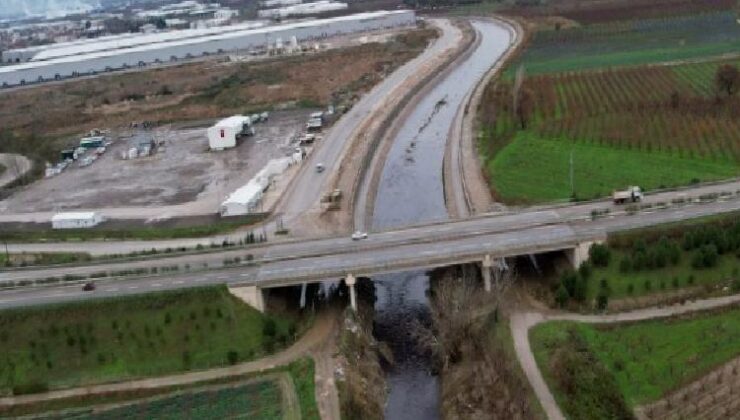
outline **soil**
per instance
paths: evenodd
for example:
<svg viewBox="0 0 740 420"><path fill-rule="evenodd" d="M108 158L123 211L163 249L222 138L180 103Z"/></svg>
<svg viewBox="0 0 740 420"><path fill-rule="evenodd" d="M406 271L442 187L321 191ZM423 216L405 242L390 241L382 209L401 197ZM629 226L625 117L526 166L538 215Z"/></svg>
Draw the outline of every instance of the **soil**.
<svg viewBox="0 0 740 420"><path fill-rule="evenodd" d="M688 385L674 392L670 395L654 403L636 408L635 413L638 419L642 420L651 419L740 419L740 358L736 358Z"/></svg>

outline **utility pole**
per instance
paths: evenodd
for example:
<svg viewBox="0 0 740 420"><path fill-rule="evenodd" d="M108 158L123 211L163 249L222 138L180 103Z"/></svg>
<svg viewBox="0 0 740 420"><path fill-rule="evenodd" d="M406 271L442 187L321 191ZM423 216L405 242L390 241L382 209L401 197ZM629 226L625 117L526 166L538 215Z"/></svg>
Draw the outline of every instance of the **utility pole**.
<svg viewBox="0 0 740 420"><path fill-rule="evenodd" d="M573 149L571 149L570 154L570 182L571 196L573 199L574 195L574 166L573 153Z"/></svg>
<svg viewBox="0 0 740 420"><path fill-rule="evenodd" d="M8 246L7 240L4 240L5 249L6 261L6 265L10 266L10 259L9 255Z"/></svg>

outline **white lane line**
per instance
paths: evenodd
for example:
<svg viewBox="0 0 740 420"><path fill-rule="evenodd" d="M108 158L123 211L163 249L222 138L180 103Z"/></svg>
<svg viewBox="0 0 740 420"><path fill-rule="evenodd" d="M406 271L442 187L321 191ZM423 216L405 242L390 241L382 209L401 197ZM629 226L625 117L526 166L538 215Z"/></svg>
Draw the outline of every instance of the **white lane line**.
<svg viewBox="0 0 740 420"><path fill-rule="evenodd" d="M151 287L160 287L163 285L160 283L155 283L151 284Z"/></svg>
<svg viewBox="0 0 740 420"><path fill-rule="evenodd" d="M107 291L111 292L115 292L119 291L119 288L109 288L111 289L107 289Z"/></svg>
<svg viewBox="0 0 740 420"><path fill-rule="evenodd" d="M128 289L138 289L138 286L129 286Z"/></svg>
<svg viewBox="0 0 740 420"><path fill-rule="evenodd" d="M182 284L185 282L181 280L177 280L172 283L174 284Z"/></svg>

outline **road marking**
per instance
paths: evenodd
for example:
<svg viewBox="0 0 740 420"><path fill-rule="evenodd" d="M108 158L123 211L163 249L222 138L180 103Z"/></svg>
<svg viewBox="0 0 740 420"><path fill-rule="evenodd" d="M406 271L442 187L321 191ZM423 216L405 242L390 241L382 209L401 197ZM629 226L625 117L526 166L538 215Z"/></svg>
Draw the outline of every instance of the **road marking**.
<svg viewBox="0 0 740 420"><path fill-rule="evenodd" d="M177 280L172 283L174 284L182 284L185 282L181 280Z"/></svg>
<svg viewBox="0 0 740 420"><path fill-rule="evenodd" d="M129 286L128 289L138 289L138 286Z"/></svg>
<svg viewBox="0 0 740 420"><path fill-rule="evenodd" d="M120 291L119 290L119 288L109 288L111 289L107 289L107 291L114 292Z"/></svg>
<svg viewBox="0 0 740 420"><path fill-rule="evenodd" d="M151 287L160 287L162 286L161 283L155 283L151 284Z"/></svg>
<svg viewBox="0 0 740 420"><path fill-rule="evenodd" d="M248 277L249 275L249 273L243 273L239 275L242 277Z"/></svg>

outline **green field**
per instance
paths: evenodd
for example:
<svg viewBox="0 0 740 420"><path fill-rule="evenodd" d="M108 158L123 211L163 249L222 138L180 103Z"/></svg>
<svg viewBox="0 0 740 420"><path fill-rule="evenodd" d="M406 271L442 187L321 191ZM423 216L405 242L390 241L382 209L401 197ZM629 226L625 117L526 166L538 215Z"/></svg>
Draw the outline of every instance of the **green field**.
<svg viewBox="0 0 740 420"><path fill-rule="evenodd" d="M0 230L0 241L6 241L10 243L51 242L64 242L118 240L157 240L201 237L232 232L238 228L261 222L265 219L266 214L256 214L236 218L220 219L214 222L210 222L194 226L178 227L168 227L152 226L148 227L136 226L124 226L112 228L107 228L103 225L97 228L83 229L26 229L21 226L17 228L9 228Z"/></svg>
<svg viewBox="0 0 740 420"><path fill-rule="evenodd" d="M636 323L607 326L601 326L564 322L552 322L539 325L529 332L537 363L544 372L547 381L562 406L566 399L592 400L595 396L588 387L577 388L577 393L570 393L558 387L558 378L564 373L556 371L560 365L556 359L562 356L568 341L581 341L587 348L581 350L595 356L594 365L609 372L600 378L604 382L614 382L630 407L655 401L667 393L700 377L709 371L740 355L740 309L734 308L722 312L698 314L694 316L667 320L654 320Z"/></svg>
<svg viewBox="0 0 740 420"><path fill-rule="evenodd" d="M692 31L694 39L712 45L730 40L740 41L740 24L727 25L725 13L659 20L623 22L564 30L539 35L521 58L524 68L521 88L515 90L512 78L506 78L486 87L479 113L480 127L478 149L495 196L505 203L525 204L573 198L586 199L605 196L628 185L638 185L647 190L740 176L740 95L727 95L716 87L717 70L724 65L739 66L738 58L715 58L696 63L627 67L610 65L607 58L630 56L620 64L656 63L668 59L645 47L666 37L676 42ZM573 157L573 192L570 183L570 153ZM708 58L719 52L703 46ZM637 43L636 35L652 41ZM539 66L545 66L547 71L532 71ZM508 69L518 69L518 63L512 63ZM704 30L717 25L717 31Z"/></svg>
<svg viewBox="0 0 740 420"><path fill-rule="evenodd" d="M210 368L254 359L273 352L293 342L296 329L295 322L284 318L263 315L229 294L225 287L206 288L149 294L0 312L0 393L27 393L59 388Z"/></svg>
<svg viewBox="0 0 740 420"><path fill-rule="evenodd" d="M688 184L694 180L711 180L727 178L740 174L740 169L735 163L679 156L675 154L655 152L645 153L636 150L622 149L586 142L574 142L566 140L549 140L527 131L517 133L511 143L491 159L487 159L486 169L494 186L498 198L508 203L529 203L567 199L571 197L570 176L570 157L572 152L573 159L574 191L579 200L608 196L615 188L628 185L640 185L644 190Z"/></svg>
<svg viewBox="0 0 740 420"><path fill-rule="evenodd" d="M243 385L219 387L215 389L180 393L108 409L104 409L91 412L71 413L43 416L44 419L82 419L101 420L108 419L141 418L162 420L187 418L216 420L227 418L256 418L268 420L277 420L283 418L280 389L275 381L268 380Z"/></svg>
<svg viewBox="0 0 740 420"><path fill-rule="evenodd" d="M315 398L314 365L312 358L302 358L284 366L234 377L230 376L204 382L150 389L132 389L115 393L49 400L38 403L0 407L0 418L16 418L24 416L41 419L74 418L138 418L215 418L238 418L234 411L256 418L297 418L316 420L320 419ZM292 411L282 391L292 388L300 413ZM213 406L213 415L207 410Z"/></svg>
<svg viewBox="0 0 740 420"><path fill-rule="evenodd" d="M606 244L596 245L591 248L589 261L576 270L561 273L559 281L552 286L554 302L562 307L573 309L609 309L609 300L649 297L644 303L673 302L691 297L706 296L740 292L740 224L737 212L699 219L610 234ZM628 300L620 303L630 306L637 304Z"/></svg>
<svg viewBox="0 0 740 420"><path fill-rule="evenodd" d="M521 59L512 65L508 75L512 76L514 71L521 63L529 75L583 70L609 67L632 66L660 62L695 59L726 54L737 54L740 50L740 26L736 21L735 13L729 11L654 19L647 19L594 24L559 30L538 31Z"/></svg>

